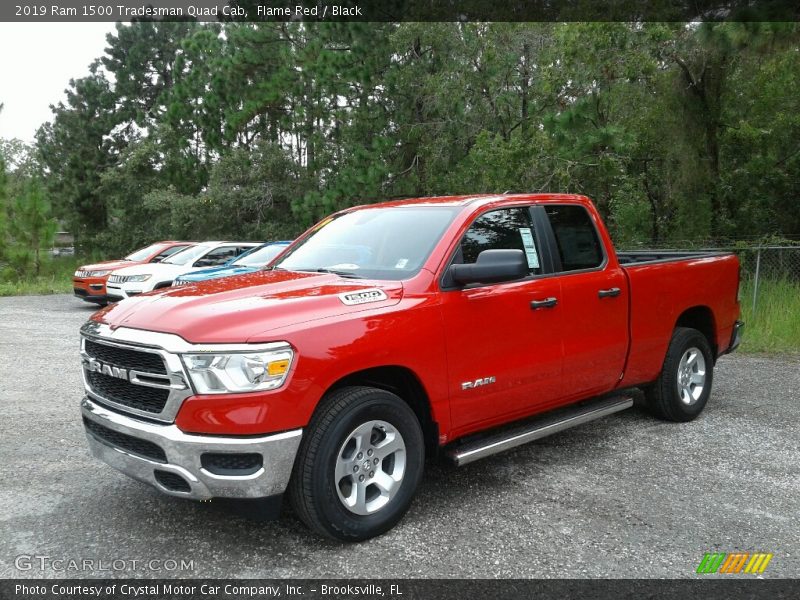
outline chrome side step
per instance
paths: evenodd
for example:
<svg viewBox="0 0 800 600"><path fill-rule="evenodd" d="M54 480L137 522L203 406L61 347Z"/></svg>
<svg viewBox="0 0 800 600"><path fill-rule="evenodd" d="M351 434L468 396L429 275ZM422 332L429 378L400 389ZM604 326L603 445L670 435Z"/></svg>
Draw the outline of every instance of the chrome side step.
<svg viewBox="0 0 800 600"><path fill-rule="evenodd" d="M543 415L516 426L512 425L499 432L474 438L468 438L462 443L446 451L447 456L459 467L486 457L588 422L630 408L634 403L633 398L625 396L614 396L554 411Z"/></svg>

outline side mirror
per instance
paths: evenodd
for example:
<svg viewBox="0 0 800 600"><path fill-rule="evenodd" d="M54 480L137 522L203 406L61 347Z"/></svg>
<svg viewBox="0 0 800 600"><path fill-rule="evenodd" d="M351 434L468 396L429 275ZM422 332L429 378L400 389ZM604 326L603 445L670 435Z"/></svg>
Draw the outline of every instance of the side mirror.
<svg viewBox="0 0 800 600"><path fill-rule="evenodd" d="M478 256L476 263L472 264L455 264L450 266L449 271L450 279L461 286L475 283L495 283L519 279L528 275L528 266L526 256L522 250L512 249L483 250Z"/></svg>

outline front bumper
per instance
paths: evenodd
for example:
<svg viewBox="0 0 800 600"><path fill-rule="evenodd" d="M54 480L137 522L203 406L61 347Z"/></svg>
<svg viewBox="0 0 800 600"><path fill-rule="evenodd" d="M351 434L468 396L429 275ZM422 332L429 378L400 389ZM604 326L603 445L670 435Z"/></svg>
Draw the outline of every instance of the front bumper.
<svg viewBox="0 0 800 600"><path fill-rule="evenodd" d="M167 462L160 462L115 445L112 435L104 440L87 429L86 434L92 454L128 476L151 485L165 493L180 497L202 500L214 498L262 498L282 494L288 484L303 429L256 437L227 437L186 434L173 424L158 424L132 418L109 410L85 397L81 404L82 415L85 419L117 434L156 445L163 450ZM223 475L211 473L202 466L201 457L207 453L254 453L263 456L262 466L255 473L244 475ZM174 476L181 477L188 485L184 492L169 482L175 481Z"/></svg>
<svg viewBox="0 0 800 600"><path fill-rule="evenodd" d="M78 278L73 278L73 292L74 296L81 299L89 302L93 302L103 304L107 302L106 289L106 285L104 281L99 279L90 280Z"/></svg>
<svg viewBox="0 0 800 600"><path fill-rule="evenodd" d="M89 294L84 290L80 288L73 288L73 293L75 297L91 303L103 304L107 304L108 298L105 294L99 295L93 294Z"/></svg>
<svg viewBox="0 0 800 600"><path fill-rule="evenodd" d="M116 302L139 294L143 292L142 286L137 287L131 286L126 286L126 284L110 284L106 283L106 291L109 301Z"/></svg>

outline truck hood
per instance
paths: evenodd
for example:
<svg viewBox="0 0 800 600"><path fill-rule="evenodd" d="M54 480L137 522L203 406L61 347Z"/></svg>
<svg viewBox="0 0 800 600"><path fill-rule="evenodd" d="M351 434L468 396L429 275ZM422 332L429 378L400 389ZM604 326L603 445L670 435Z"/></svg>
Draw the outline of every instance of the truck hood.
<svg viewBox="0 0 800 600"><path fill-rule="evenodd" d="M113 329L120 327L175 334L192 343L235 343L273 341L270 332L289 326L320 319L392 306L401 300L404 291L401 282L344 279L336 275L282 271L258 271L251 274L211 280L190 286L175 287L133 297L95 313L91 319L108 325Z"/></svg>
<svg viewBox="0 0 800 600"><path fill-rule="evenodd" d="M206 268L184 274L179 277L182 281L197 282L205 281L211 279L251 273L259 270L259 267L239 266L222 266Z"/></svg>

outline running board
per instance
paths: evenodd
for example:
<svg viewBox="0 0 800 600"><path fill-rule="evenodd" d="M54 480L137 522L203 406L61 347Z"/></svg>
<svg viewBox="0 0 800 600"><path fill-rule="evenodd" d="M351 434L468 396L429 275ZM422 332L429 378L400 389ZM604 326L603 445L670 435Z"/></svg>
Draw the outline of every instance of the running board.
<svg viewBox="0 0 800 600"><path fill-rule="evenodd" d="M462 443L448 450L446 455L459 467L486 457L600 418L630 408L634 402L630 396L615 396L594 401L544 414L520 425L512 425L497 433L473 437L471 442L469 437Z"/></svg>

